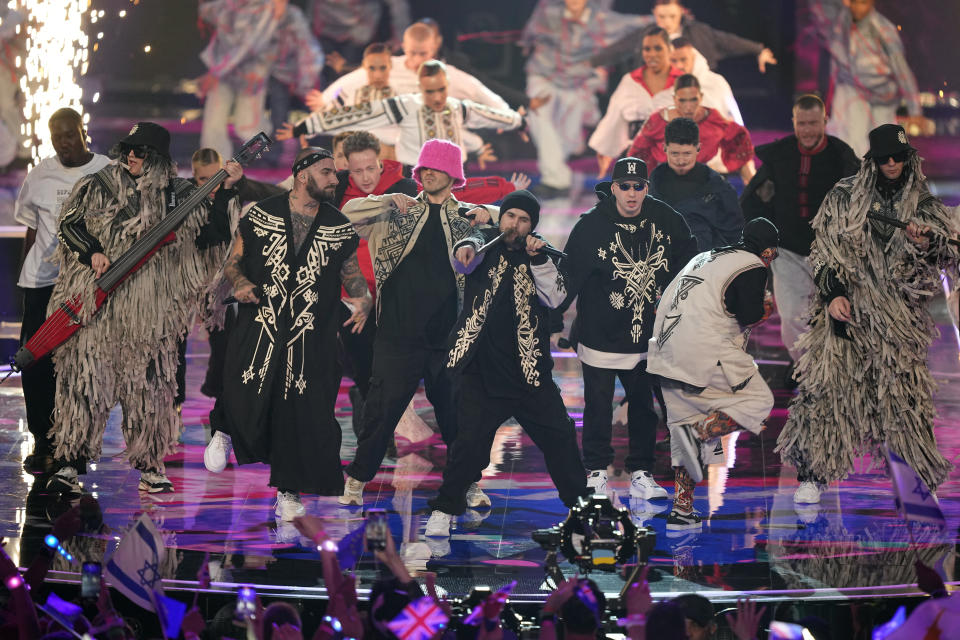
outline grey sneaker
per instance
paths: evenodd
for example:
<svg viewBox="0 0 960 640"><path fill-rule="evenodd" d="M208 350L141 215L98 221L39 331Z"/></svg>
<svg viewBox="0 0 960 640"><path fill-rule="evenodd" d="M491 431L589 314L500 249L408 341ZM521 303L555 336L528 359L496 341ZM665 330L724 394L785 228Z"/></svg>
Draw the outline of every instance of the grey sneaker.
<svg viewBox="0 0 960 640"><path fill-rule="evenodd" d="M338 502L343 505L363 506L363 500L362 492L366 483L355 479L348 475L346 479L345 487L343 495L338 498Z"/></svg>
<svg viewBox="0 0 960 640"><path fill-rule="evenodd" d="M474 509L479 508L490 507L492 503L489 497L482 490L477 483L472 483L469 487L466 494L466 500L467 506Z"/></svg>
<svg viewBox="0 0 960 640"><path fill-rule="evenodd" d="M632 471L631 478L631 482L629 490L631 498L640 498L646 500L666 498L668 497L667 491L657 483L649 471Z"/></svg>
<svg viewBox="0 0 960 640"><path fill-rule="evenodd" d="M606 470L593 470L588 475L586 483L588 488L595 494L607 494L607 483L608 479Z"/></svg>
<svg viewBox="0 0 960 640"><path fill-rule="evenodd" d="M231 437L223 432L217 431L213 436L204 451L204 464L207 470L214 473L219 473L223 471L227 465L232 448L232 444Z"/></svg>
<svg viewBox="0 0 960 640"><path fill-rule="evenodd" d="M295 518L305 514L305 508L301 501L299 494L294 492L278 491L275 507L275 512L276 516L287 522L291 521Z"/></svg>
<svg viewBox="0 0 960 640"><path fill-rule="evenodd" d="M65 466L60 469L50 477L47 483L47 490L57 492L62 494L81 495L82 491L76 468L69 466Z"/></svg>
<svg viewBox="0 0 960 640"><path fill-rule="evenodd" d="M170 493L174 492L174 487L171 481L162 473L155 471L141 471L141 477L138 489L149 493Z"/></svg>
<svg viewBox="0 0 960 640"><path fill-rule="evenodd" d="M794 495L794 502L801 504L815 504L820 502L822 488L819 484L809 481L805 481L800 484Z"/></svg>
<svg viewBox="0 0 960 640"><path fill-rule="evenodd" d="M454 516L438 510L434 510L426 524L425 532L425 536L432 537L449 537L451 526Z"/></svg>

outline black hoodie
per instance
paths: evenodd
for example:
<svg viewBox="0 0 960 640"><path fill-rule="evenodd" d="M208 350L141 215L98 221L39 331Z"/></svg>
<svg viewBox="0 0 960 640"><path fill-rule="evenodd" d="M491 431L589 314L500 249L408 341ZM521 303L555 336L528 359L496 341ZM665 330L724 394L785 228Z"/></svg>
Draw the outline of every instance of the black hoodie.
<svg viewBox="0 0 960 640"><path fill-rule="evenodd" d="M600 202L578 220L567 241L565 251L569 257L565 262L568 297L560 309L566 309L577 296L577 315L571 330L570 341L594 350L623 354L646 352L655 317L655 307L662 292L675 276L698 251L697 241L681 215L663 202L647 195L638 216L629 219L620 215L608 181L595 187Z"/></svg>

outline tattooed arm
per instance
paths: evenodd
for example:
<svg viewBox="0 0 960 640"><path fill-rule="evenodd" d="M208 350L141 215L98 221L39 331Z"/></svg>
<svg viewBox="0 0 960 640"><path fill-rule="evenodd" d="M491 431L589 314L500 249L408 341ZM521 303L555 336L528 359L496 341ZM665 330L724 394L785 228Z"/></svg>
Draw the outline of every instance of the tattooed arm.
<svg viewBox="0 0 960 640"><path fill-rule="evenodd" d="M356 252L354 252L343 264L340 271L340 278L347 295L344 301L353 313L343 326L353 325L351 333L360 333L364 326L372 306L372 297L360 268Z"/></svg>
<svg viewBox="0 0 960 640"><path fill-rule="evenodd" d="M245 303L260 303L259 299L255 294L256 287L243 273L240 267L240 263L243 257L243 250L244 248L242 236L239 230L236 233L233 247L227 259L223 269L225 275L230 281L234 288L234 296L238 302Z"/></svg>

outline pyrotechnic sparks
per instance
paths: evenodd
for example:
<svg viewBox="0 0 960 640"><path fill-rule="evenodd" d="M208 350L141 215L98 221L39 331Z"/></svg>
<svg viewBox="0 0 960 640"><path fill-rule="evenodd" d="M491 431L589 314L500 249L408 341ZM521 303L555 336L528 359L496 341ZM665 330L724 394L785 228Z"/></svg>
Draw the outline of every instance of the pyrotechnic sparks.
<svg viewBox="0 0 960 640"><path fill-rule="evenodd" d="M41 142L33 148L34 161L52 154L53 149L46 123L53 112L62 107L70 107L82 114L82 90L77 83L80 77L86 73L88 64L88 38L83 27L83 16L90 4L89 0L60 0L54 3L47 0L21 0L19 10L24 13L26 34L26 57L20 82L26 100L25 109L27 146L31 146L34 134ZM89 13L91 21L104 14L91 9ZM88 122L88 115L84 113L84 122ZM18 3L10 2L11 7Z"/></svg>

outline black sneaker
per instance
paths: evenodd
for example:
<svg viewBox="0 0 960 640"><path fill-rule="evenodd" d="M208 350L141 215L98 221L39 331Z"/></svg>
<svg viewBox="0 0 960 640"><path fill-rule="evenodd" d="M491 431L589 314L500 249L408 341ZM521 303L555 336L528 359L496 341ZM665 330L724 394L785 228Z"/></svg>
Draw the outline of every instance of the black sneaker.
<svg viewBox="0 0 960 640"><path fill-rule="evenodd" d="M141 477L138 489L150 493L170 493L174 492L174 487L171 481L162 473L154 471L141 471Z"/></svg>
<svg viewBox="0 0 960 640"><path fill-rule="evenodd" d="M62 468L52 475L47 483L47 488L49 492L65 495L79 496L83 493L79 482L77 470L73 467L68 466Z"/></svg>
<svg viewBox="0 0 960 640"><path fill-rule="evenodd" d="M673 509L668 516L667 521L666 529L677 531L700 528L702 525L701 517L698 512L694 510L687 514L685 514Z"/></svg>

